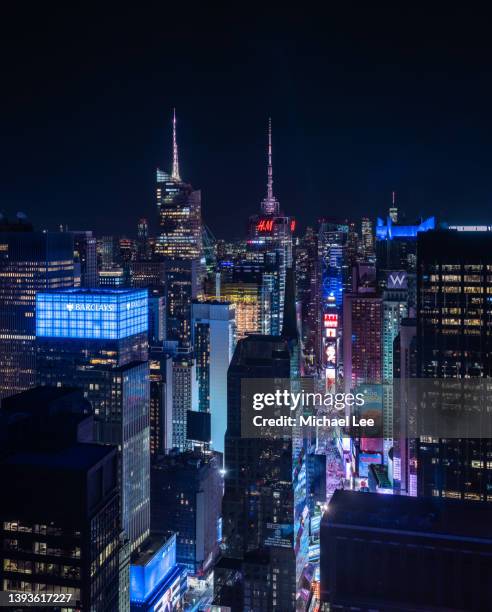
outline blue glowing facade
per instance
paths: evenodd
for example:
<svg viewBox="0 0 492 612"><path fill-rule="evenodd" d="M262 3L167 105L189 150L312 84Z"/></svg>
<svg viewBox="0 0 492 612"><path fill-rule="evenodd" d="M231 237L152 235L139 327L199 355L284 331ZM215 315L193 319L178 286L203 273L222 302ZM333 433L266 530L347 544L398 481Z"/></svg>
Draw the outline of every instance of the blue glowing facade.
<svg viewBox="0 0 492 612"><path fill-rule="evenodd" d="M147 290L114 289L100 290L77 289L42 292L36 294L36 337L118 340L140 333L148 330L148 297Z"/></svg>
<svg viewBox="0 0 492 612"><path fill-rule="evenodd" d="M388 216L385 224L382 218L377 218L376 231L376 236L378 240L391 240L395 238L416 238L418 233L435 229L436 222L434 216L428 218L415 225L397 225L393 223L392 219Z"/></svg>
<svg viewBox="0 0 492 612"><path fill-rule="evenodd" d="M148 553L144 551L140 558L130 564L130 598L131 610L144 610L148 612L156 610L174 610L179 608L186 588L186 580L187 572L184 566L176 563L176 535L174 534L160 546Z"/></svg>

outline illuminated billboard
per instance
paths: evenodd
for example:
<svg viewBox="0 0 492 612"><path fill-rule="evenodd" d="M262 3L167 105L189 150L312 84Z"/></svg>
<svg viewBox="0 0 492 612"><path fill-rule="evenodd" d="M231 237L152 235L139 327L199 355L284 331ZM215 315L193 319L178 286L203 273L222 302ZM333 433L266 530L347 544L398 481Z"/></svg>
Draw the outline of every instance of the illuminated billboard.
<svg viewBox="0 0 492 612"><path fill-rule="evenodd" d="M98 290L86 289L70 289L57 291L41 292L36 293L36 337L118 340L148 330L148 296L146 290L117 289Z"/></svg>
<svg viewBox="0 0 492 612"><path fill-rule="evenodd" d="M141 602L146 601L149 596L162 582L170 573L174 568L176 564L176 535L174 534L148 559L144 559L142 563L130 565L130 600L133 602Z"/></svg>
<svg viewBox="0 0 492 612"><path fill-rule="evenodd" d="M323 314L323 326L324 330L323 351L323 359L325 370L325 376L327 388L331 387L334 383L336 378L337 354L337 341L338 315L334 307L334 299L330 305L331 311Z"/></svg>
<svg viewBox="0 0 492 612"><path fill-rule="evenodd" d="M364 478L368 478L368 469L370 464L382 464L382 457L380 453L360 453L358 459L358 467L359 477Z"/></svg>

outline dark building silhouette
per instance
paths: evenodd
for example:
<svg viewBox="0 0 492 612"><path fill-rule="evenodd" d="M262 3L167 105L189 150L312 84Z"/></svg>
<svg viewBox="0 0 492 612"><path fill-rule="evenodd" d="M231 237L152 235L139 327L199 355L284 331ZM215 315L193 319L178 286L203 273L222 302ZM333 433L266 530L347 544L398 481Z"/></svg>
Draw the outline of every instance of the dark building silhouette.
<svg viewBox="0 0 492 612"><path fill-rule="evenodd" d="M176 562L184 564L190 573L199 576L203 576L210 572L219 553L219 545L221 526L222 477L220 473L220 457L210 452L185 452L158 457L151 469L151 528L153 533L168 534L176 531Z"/></svg>
<svg viewBox="0 0 492 612"><path fill-rule="evenodd" d="M92 231L72 231L69 233L73 236L74 246L74 266L75 286L90 288L94 288L98 286L97 243Z"/></svg>
<svg viewBox="0 0 492 612"><path fill-rule="evenodd" d="M489 508L479 503L439 499L425 499L337 490L331 499L321 524L321 599L330 610L345 611L352 610L390 612L410 612L436 610L489 610L492 594L492 558L490 554L492 539Z"/></svg>
<svg viewBox="0 0 492 612"><path fill-rule="evenodd" d="M0 481L4 494L0 508L0 590L18 591L40 595L52 593L70 595L71 603L82 609L112 612L118 608L119 560L121 525L120 527L117 457L116 447L91 444L92 412L82 393L72 389L50 389L36 388L6 400L0 415L0 431L2 442L2 455L0 459Z"/></svg>

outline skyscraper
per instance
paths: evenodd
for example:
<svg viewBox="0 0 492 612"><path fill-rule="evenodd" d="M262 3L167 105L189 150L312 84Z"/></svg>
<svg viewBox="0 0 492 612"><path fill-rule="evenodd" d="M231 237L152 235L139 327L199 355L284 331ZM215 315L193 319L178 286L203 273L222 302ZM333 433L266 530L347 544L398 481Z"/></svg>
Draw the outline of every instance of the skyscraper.
<svg viewBox="0 0 492 612"><path fill-rule="evenodd" d="M221 536L221 508L223 481L220 473L221 461L213 452L186 452L161 456L152 467L152 531L158 533L177 532L177 561L185 565L190 573L204 577L211 571L219 553L219 544Z"/></svg>
<svg viewBox="0 0 492 612"><path fill-rule="evenodd" d="M94 407L95 442L118 445L120 453L120 467L122 524L133 548L137 547L149 534L150 504L149 397L149 370L147 350L148 304L146 290L76 290L39 292L36 297L36 327L39 383L48 386L73 386L82 388Z"/></svg>
<svg viewBox="0 0 492 612"><path fill-rule="evenodd" d="M93 235L93 231L71 231L74 242L74 261L75 269L74 273L75 279L75 286L90 288L94 288L98 286L97 244L97 240Z"/></svg>
<svg viewBox="0 0 492 612"><path fill-rule="evenodd" d="M5 400L0 427L3 453L0 462L0 484L10 493L4 497L0 509L0 590L28 593L41 598L53 593L65 598L70 607L107 612L118 610L118 601L120 533L119 494L116 447L91 443L92 417L90 405L79 390L35 388Z"/></svg>
<svg viewBox="0 0 492 612"><path fill-rule="evenodd" d="M361 230L360 253L362 261L374 263L375 259L374 237L373 222L369 217L363 217L361 223Z"/></svg>
<svg viewBox="0 0 492 612"><path fill-rule="evenodd" d="M344 292L351 289L352 281L352 269L351 252L349 248L349 230L350 224L346 221L321 219L318 236L319 296L319 309L317 315L317 335L319 363L324 373L326 385L331 386L335 384L342 361L342 353L341 349L342 337L343 300Z"/></svg>
<svg viewBox="0 0 492 612"><path fill-rule="evenodd" d="M191 304L193 299L199 297L200 271L200 264L198 260L184 259L167 259L165 273L166 319L166 340L177 341L179 349L185 352L191 350Z"/></svg>
<svg viewBox="0 0 492 612"><path fill-rule="evenodd" d="M418 257L417 368L419 378L440 379L442 390L432 403L419 401L421 420L430 411L437 413L433 407L437 401L443 411L453 403L460 416L458 434L438 436L438 432L428 435L422 430L418 443L418 494L486 501L492 499L492 441L484 434L480 438L467 435L467 422L471 417L466 408L470 401L475 408L485 410L483 426L489 426L487 403L488 392L473 400L467 400L466 389L457 380L480 378L485 386L492 373L492 338L490 324L492 317L492 304L490 297L492 290L492 235L488 232L430 231L418 235ZM467 385L474 384L478 390L479 383L472 380ZM450 389L450 379L455 379L455 386Z"/></svg>
<svg viewBox="0 0 492 612"><path fill-rule="evenodd" d="M148 220L145 218L140 218L138 222L137 229L137 255L140 260L145 260L150 259L151 255L151 251L149 239L149 231Z"/></svg>
<svg viewBox="0 0 492 612"><path fill-rule="evenodd" d="M358 384L365 383L381 384L383 371L382 364L382 298L376 287L376 280L374 267L360 264L354 277L354 290L345 296L343 307L343 339L344 377L346 390L354 389Z"/></svg>
<svg viewBox="0 0 492 612"><path fill-rule="evenodd" d="M398 222L398 215L393 214L390 210L385 223L381 218L377 218L376 231L376 257L377 263L378 285L383 288L390 284L392 288L398 288L398 284L405 283L408 295L408 307L414 310L416 306L416 277L417 255L417 238L420 233L435 229L435 217L430 217L412 224Z"/></svg>
<svg viewBox="0 0 492 612"><path fill-rule="evenodd" d="M172 423L173 395L172 383L173 379L173 356L161 346L150 347L149 359L150 375L150 444L151 460L172 449L172 435L173 427Z"/></svg>
<svg viewBox="0 0 492 612"><path fill-rule="evenodd" d="M271 266L245 261L241 261L221 268L218 278L215 284L215 293L210 297L216 297L234 305L235 309L236 339L238 340L249 334L269 334L271 327L271 305L272 295L267 278L272 278L275 274Z"/></svg>
<svg viewBox="0 0 492 612"><path fill-rule="evenodd" d="M198 386L196 376L196 364L194 356L192 352L186 353L178 353L173 356L172 365L172 379L171 383L172 395L172 448L182 451L187 450L189 446L187 432L187 411L196 409L198 402Z"/></svg>
<svg viewBox="0 0 492 612"><path fill-rule="evenodd" d="M269 119L268 138L267 194L261 203L261 214L250 217L250 231L248 243L249 251L256 254L256 262L274 266L276 274L272 276L270 290L272 294L271 303L271 333L278 336L281 331L284 303L286 269L292 266L293 257L292 248L292 238L296 223L294 219L286 216L281 212L279 203L273 193L272 139L271 122Z"/></svg>
<svg viewBox="0 0 492 612"><path fill-rule="evenodd" d="M490 546L490 510L478 504L455 500L417 499L405 496L396 496L337 490L331 500L321 524L321 599L331 610L371 610L409 612L417 610L484 610L488 608L492 592L492 569L489 556ZM356 566L354 578L354 561Z"/></svg>
<svg viewBox="0 0 492 612"><path fill-rule="evenodd" d="M293 538L294 528L294 492L292 486L292 441L288 439L250 439L241 435L241 386L244 379L272 378L290 379L290 355L287 341L279 337L267 336L250 336L238 342L228 373L228 419L225 443L225 488L223 506L223 519L225 554L227 558L238 559L249 567L250 573L254 575L253 566L261 566L262 602L251 601L252 575L246 586L242 609L256 609L289 610L295 607L296 579L296 563ZM219 601L222 605L228 605L227 594L223 593L226 598ZM278 582L273 586L273 574Z"/></svg>
<svg viewBox="0 0 492 612"><path fill-rule="evenodd" d="M270 436L259 438L248 438L242 424L244 386L248 379L284 380L284 385L296 387L299 374L300 351L295 312L295 288L292 269L286 274L286 299L281 336L250 336L238 342L228 373L228 416L225 451L225 486L223 512L225 556L233 562L229 565L234 569L234 561L239 559L244 577L244 589L242 595L242 609L291 610L300 602L304 571L307 563L309 510L307 503L307 464L306 441L293 430L290 436ZM228 605L228 595L225 591L217 596L217 603Z"/></svg>
<svg viewBox="0 0 492 612"><path fill-rule="evenodd" d="M304 237L298 239L295 249L296 292L301 308L301 331L303 348L304 370L307 374L315 372L320 361L319 330L320 296L320 280L318 254L318 237L313 228L307 227Z"/></svg>
<svg viewBox="0 0 492 612"><path fill-rule="evenodd" d="M203 302L195 301L192 305L192 325L193 347L196 360L196 372L198 387L198 410L211 413L211 445L213 450L223 453L227 418L227 371L233 354L235 342L235 308L228 302L211 301Z"/></svg>
<svg viewBox="0 0 492 612"><path fill-rule="evenodd" d="M393 387L394 371L394 343L399 333L402 320L408 316L408 290L403 281L397 285L390 279L383 293L382 316L382 378L383 386L382 390L383 398L383 445L385 464L388 457L389 450L393 447L395 426L394 417L394 391Z"/></svg>
<svg viewBox="0 0 492 612"><path fill-rule="evenodd" d="M35 231L21 214L15 223L10 223L4 218L0 218L0 399L31 387L35 384L35 291L73 287L74 281L73 241L72 234Z"/></svg>
<svg viewBox="0 0 492 612"><path fill-rule="evenodd" d="M202 255L201 199L201 192L182 180L180 176L176 127L176 115L174 111L173 120L173 159L171 175L157 168L157 203L159 214L160 232L156 246L156 254L166 258L189 259L199 259Z"/></svg>

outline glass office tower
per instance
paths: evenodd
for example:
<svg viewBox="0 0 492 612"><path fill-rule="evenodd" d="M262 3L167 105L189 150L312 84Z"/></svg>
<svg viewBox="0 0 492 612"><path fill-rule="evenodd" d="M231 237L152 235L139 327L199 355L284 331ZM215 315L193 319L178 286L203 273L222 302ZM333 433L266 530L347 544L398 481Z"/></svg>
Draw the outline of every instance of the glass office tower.
<svg viewBox="0 0 492 612"><path fill-rule="evenodd" d="M489 380L492 373L492 301L492 236L489 232L457 231L429 231L418 236L417 297L417 373L420 378L435 379L439 390L434 396L419 397L418 418L423 419L426 414L437 414L437 408L450 419L450 411L445 409L453 404L457 415L458 435L424 435L428 432L423 428L419 431L417 465L418 495L433 496L490 502L492 498L492 440L484 433L479 437L467 434L471 415L467 410L470 406L483 414L482 428L485 433L490 423ZM471 401L468 396L473 389L481 390ZM455 382L467 380L467 384Z"/></svg>
<svg viewBox="0 0 492 612"><path fill-rule="evenodd" d="M73 238L71 234L33 231L32 226L20 217L16 223L10 223L0 218L0 399L27 389L35 384L35 292L39 290L48 290L74 286Z"/></svg>
<svg viewBox="0 0 492 612"><path fill-rule="evenodd" d="M120 479L122 487L122 523L133 550L148 536L150 523L149 374L147 343L148 315L148 291L123 289L103 290L74 289L65 291L39 292L36 297L36 334L37 338L38 382L43 385L81 387L94 408L95 428L95 441L117 445L120 451Z"/></svg>

